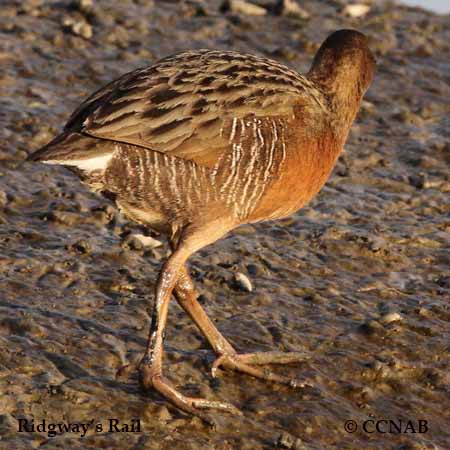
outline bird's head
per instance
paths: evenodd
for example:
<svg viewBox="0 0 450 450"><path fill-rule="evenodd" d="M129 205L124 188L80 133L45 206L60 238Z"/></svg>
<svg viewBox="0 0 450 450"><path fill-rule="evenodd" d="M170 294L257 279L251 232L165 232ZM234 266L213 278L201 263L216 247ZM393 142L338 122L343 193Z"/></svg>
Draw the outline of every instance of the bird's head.
<svg viewBox="0 0 450 450"><path fill-rule="evenodd" d="M365 35L355 30L347 29L343 29L332 33L323 43L316 54L311 68L307 76L316 83L327 93L336 96L345 100L345 97L351 97L347 100L356 100L358 104L371 83L373 77L375 66L375 59L368 45L367 39Z"/></svg>

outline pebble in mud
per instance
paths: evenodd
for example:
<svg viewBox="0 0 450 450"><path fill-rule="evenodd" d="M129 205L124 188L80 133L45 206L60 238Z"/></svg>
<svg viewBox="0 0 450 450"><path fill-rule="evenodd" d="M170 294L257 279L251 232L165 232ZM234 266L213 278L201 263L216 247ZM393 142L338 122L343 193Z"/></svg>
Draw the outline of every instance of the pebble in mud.
<svg viewBox="0 0 450 450"><path fill-rule="evenodd" d="M142 246L146 248L153 249L162 246L162 242L150 236L148 236L141 234L131 234L129 239L133 239L139 242Z"/></svg>
<svg viewBox="0 0 450 450"><path fill-rule="evenodd" d="M234 277L234 281L238 289L243 290L241 291L251 292L253 291L253 287L251 282L249 278L244 274L240 272L237 272Z"/></svg>
<svg viewBox="0 0 450 450"><path fill-rule="evenodd" d="M296 450L308 450L308 448L303 442L300 438L297 438L289 433L283 431L278 437L275 444L277 448L280 448Z"/></svg>
<svg viewBox="0 0 450 450"><path fill-rule="evenodd" d="M403 319L403 317L397 312L390 312L385 314L380 317L380 322L385 325L390 324L396 322L402 321Z"/></svg>
<svg viewBox="0 0 450 450"><path fill-rule="evenodd" d="M297 19L305 20L310 18L310 13L304 9L294 0L278 0L274 7L274 12L277 14Z"/></svg>
<svg viewBox="0 0 450 450"><path fill-rule="evenodd" d="M90 12L93 6L93 0L76 0L76 6L81 10L79 11L83 11Z"/></svg>
<svg viewBox="0 0 450 450"><path fill-rule="evenodd" d="M361 3L356 3L354 4L349 4L345 6L343 10L343 14L354 18L360 18L364 16L369 12L371 8L370 5L365 4Z"/></svg>
<svg viewBox="0 0 450 450"><path fill-rule="evenodd" d="M255 16L263 16L267 14L267 10L264 8L246 1L242 0L227 0L222 4L221 9L224 13L229 11L233 13L248 15Z"/></svg>
<svg viewBox="0 0 450 450"><path fill-rule="evenodd" d="M81 36L85 39L92 39L93 34L92 26L88 23L83 21L78 21L72 18L66 18L63 22L64 27L71 31L75 35Z"/></svg>

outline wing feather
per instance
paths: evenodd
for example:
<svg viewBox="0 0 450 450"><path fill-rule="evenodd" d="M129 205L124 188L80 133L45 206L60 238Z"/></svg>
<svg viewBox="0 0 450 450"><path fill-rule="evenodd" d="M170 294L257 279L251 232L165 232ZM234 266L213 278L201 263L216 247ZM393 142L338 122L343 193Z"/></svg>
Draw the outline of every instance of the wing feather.
<svg viewBox="0 0 450 450"><path fill-rule="evenodd" d="M314 105L318 108L325 108L320 92L304 77L277 62L253 56L230 52L199 50L179 54L162 60L149 68L138 69L123 76L96 92L78 107L67 123L65 131L81 133L104 139L132 144L193 161L211 167L216 163L222 153L230 147L229 130L235 118L258 117L293 116L299 104Z"/></svg>

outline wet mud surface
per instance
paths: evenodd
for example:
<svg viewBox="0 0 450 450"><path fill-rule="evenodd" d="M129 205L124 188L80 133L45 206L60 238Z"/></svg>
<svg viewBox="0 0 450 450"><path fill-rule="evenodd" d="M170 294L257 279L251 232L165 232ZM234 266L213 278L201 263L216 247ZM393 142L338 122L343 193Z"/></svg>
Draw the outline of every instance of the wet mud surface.
<svg viewBox="0 0 450 450"><path fill-rule="evenodd" d="M283 15L267 1L257 1L265 13L251 15L223 9L218 1L147 1L95 2L3 1L0 16L0 449L103 449L273 449L444 449L450 447L449 414L450 292L450 147L449 143L450 39L448 16L437 16L417 9L374 5L363 18L350 18L341 13L343 1L301 2L306 14ZM166 243L153 249L135 236L150 233L119 216L110 202L91 193L66 169L22 162L28 153L52 139L81 100L99 86L136 67L145 66L163 56L188 48L236 49L275 58L303 72L307 70L316 49L328 33L342 27L355 27L368 34L378 62L376 77L349 138L345 151L325 188L309 206L286 220L245 226L192 257L190 264L203 304L217 325L239 351L279 350L302 351L308 356L303 363L273 369L313 383L315 387L295 390L252 379L246 375L221 371L217 381L208 372L214 355L187 316L172 302L166 339L165 375L185 393L231 402L243 411L243 417L215 414L219 429L213 433L196 420L174 409L155 393L141 393L136 376L120 382L114 376L122 365L136 360L144 349L155 277L168 249ZM17 432L19 418L50 423L102 423L102 433L91 426L85 436L75 432L49 437L47 432ZM418 432L417 420L427 420L427 433L384 433L361 430L364 420L411 421ZM140 418L141 432L107 432L110 417L130 424L133 418ZM359 429L349 434L343 426L351 418Z"/></svg>

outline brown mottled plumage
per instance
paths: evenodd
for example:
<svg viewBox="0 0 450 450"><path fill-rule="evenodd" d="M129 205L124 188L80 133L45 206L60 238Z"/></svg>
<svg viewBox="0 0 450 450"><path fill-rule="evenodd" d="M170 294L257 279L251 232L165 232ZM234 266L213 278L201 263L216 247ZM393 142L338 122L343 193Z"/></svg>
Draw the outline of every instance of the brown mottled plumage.
<svg viewBox="0 0 450 450"><path fill-rule="evenodd" d="M373 77L374 60L363 34L352 30L341 30L330 35L319 50L308 74L303 76L277 62L260 57L233 52L208 50L188 51L163 59L152 66L128 73L99 90L80 105L70 118L62 134L28 159L53 164L61 164L73 169L95 190L115 199L116 204L128 217L168 235L173 251L162 269L158 281L147 350L140 364L141 382L145 388L153 387L179 407L207 419L199 408L215 407L237 412L235 408L225 403L185 397L173 388L162 376L162 343L171 292L199 327L219 356L213 366L213 375L219 366L239 370L261 378L297 386L298 382L252 366L256 364L293 362L302 358L303 354L274 352L239 355L215 327L196 300L197 295L185 264L190 254L215 241L240 224L284 217L299 209L318 192L328 177L340 153L363 96Z"/></svg>

